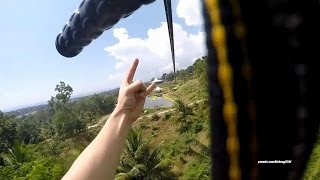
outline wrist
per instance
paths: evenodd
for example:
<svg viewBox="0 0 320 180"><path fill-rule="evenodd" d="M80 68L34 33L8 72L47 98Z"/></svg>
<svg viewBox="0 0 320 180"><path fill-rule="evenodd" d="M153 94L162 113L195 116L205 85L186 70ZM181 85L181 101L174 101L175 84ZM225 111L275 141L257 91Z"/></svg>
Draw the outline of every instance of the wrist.
<svg viewBox="0 0 320 180"><path fill-rule="evenodd" d="M111 119L117 119L115 120L120 121L131 126L132 123L128 114L130 114L126 111L129 111L121 108L116 107L112 113L111 115L113 118Z"/></svg>

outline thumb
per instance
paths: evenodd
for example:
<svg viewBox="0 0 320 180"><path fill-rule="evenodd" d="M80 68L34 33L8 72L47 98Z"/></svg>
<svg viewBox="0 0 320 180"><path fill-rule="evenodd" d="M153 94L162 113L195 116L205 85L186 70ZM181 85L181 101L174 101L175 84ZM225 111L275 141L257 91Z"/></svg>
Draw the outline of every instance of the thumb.
<svg viewBox="0 0 320 180"><path fill-rule="evenodd" d="M148 88L144 91L146 92L142 92L140 95L140 97L146 97L147 96L155 89L156 85L157 84L153 83L152 84L148 86Z"/></svg>

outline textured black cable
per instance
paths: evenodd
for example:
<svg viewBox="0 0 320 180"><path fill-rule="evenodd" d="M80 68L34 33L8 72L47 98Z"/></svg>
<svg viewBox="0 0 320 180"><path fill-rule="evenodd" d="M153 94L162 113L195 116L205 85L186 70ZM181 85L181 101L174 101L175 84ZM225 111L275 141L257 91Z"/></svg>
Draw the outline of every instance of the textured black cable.
<svg viewBox="0 0 320 180"><path fill-rule="evenodd" d="M120 20L129 16L143 5L151 3L156 0L84 0L80 3L79 7L71 16L68 23L64 26L61 33L59 33L56 39L56 48L60 54L66 57L73 57L77 55L82 51L84 47L90 44L93 40L97 38L105 31L111 28Z"/></svg>
<svg viewBox="0 0 320 180"><path fill-rule="evenodd" d="M166 17L167 21L168 29L170 41L171 51L172 58L174 70L174 75L176 70L175 65L175 59L174 42L173 25L172 19L172 15L171 0L164 0L164 4L166 13Z"/></svg>

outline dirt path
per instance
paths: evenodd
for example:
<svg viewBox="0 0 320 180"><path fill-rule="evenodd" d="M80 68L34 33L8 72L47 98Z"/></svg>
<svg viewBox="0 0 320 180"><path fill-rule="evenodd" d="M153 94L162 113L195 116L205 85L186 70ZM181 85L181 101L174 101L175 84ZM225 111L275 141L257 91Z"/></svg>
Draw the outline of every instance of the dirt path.
<svg viewBox="0 0 320 180"><path fill-rule="evenodd" d="M159 116L165 114L165 113L175 111L175 108L170 108L172 109L168 109L161 111L155 112L147 115L144 115L138 118L138 120L144 118L144 117L151 118L156 112L157 114ZM99 126L100 127L102 127L109 117L110 115L111 114L107 115L106 115L101 118L98 122L99 123L93 124L95 125L88 126L88 129L95 128ZM192 106L193 104L203 102L204 100L203 98L202 100L198 100L192 103L187 104L188 106Z"/></svg>
<svg viewBox="0 0 320 180"><path fill-rule="evenodd" d="M150 113L152 114L142 116L138 118L138 120L144 118L144 117L151 118L153 114L154 115L156 113L158 114L156 115L161 115L165 113L175 111L175 108L170 108L172 109L168 109L161 111L156 112L154 113ZM195 102L187 104L187 106L191 106L196 103L199 103L204 101L204 99L200 100L198 100Z"/></svg>

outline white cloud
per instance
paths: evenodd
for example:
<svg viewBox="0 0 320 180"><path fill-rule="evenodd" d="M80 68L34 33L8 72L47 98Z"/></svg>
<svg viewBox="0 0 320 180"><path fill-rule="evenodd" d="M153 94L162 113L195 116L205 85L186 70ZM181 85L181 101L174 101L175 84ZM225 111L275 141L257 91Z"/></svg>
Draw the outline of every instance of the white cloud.
<svg viewBox="0 0 320 180"><path fill-rule="evenodd" d="M162 23L159 28L151 29L147 30L147 37L143 39L129 36L127 30L123 28L118 29L114 29L113 34L118 40L116 44L106 47L105 50L110 56L114 57L117 61L115 68L119 73L111 75L107 78L108 82L120 81L124 74L135 58L139 58L140 62L135 78L145 80L149 80L153 77L162 75L163 73L173 71L173 67L172 63L168 32L166 23ZM205 35L202 31L195 34L191 34L187 32L178 24L173 23L176 58L176 65L177 69L185 68L193 63L195 59L206 54L204 41Z"/></svg>
<svg viewBox="0 0 320 180"><path fill-rule="evenodd" d="M199 26L203 24L203 20L201 8L201 3L200 5L201 0L179 0L176 10L177 14L179 18L183 18L188 26Z"/></svg>
<svg viewBox="0 0 320 180"><path fill-rule="evenodd" d="M117 28L119 29L115 29L113 33L116 38L120 40L125 40L129 38L127 37L129 37L126 29L124 28Z"/></svg>

